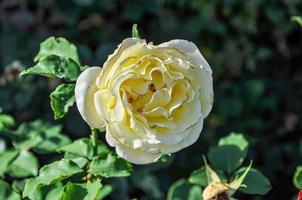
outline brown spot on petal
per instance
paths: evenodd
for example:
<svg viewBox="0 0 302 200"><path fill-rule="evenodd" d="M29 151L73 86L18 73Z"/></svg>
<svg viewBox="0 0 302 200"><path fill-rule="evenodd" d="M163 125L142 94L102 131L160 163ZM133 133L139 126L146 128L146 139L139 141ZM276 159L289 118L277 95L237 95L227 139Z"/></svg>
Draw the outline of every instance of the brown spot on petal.
<svg viewBox="0 0 302 200"><path fill-rule="evenodd" d="M155 92L156 92L156 89L154 83L152 83L148 85L150 91Z"/></svg>
<svg viewBox="0 0 302 200"><path fill-rule="evenodd" d="M134 99L132 98L134 97L129 97L128 100L129 103L132 103Z"/></svg>

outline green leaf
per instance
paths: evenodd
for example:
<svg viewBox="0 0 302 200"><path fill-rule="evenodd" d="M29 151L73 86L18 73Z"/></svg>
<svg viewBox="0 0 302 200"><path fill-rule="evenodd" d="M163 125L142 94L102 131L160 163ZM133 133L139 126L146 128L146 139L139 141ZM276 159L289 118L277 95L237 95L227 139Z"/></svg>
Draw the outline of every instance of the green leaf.
<svg viewBox="0 0 302 200"><path fill-rule="evenodd" d="M4 152L6 149L6 144L4 140L0 138L0 154Z"/></svg>
<svg viewBox="0 0 302 200"><path fill-rule="evenodd" d="M39 164L37 159L34 154L26 150L22 150L19 154L11 163L8 168L8 172L10 175L11 176L19 178L30 176L36 176L38 172Z"/></svg>
<svg viewBox="0 0 302 200"><path fill-rule="evenodd" d="M64 159L65 158L72 161L77 164L80 168L84 168L88 162L88 159L85 158L78 155L77 155L70 153L66 152L64 155Z"/></svg>
<svg viewBox="0 0 302 200"><path fill-rule="evenodd" d="M96 200L102 186L99 180L97 180L92 183L80 184L70 183L72 182L67 183L64 187L63 192L61 199L62 200L76 200L74 199L81 200Z"/></svg>
<svg viewBox="0 0 302 200"><path fill-rule="evenodd" d="M94 155L94 147L92 143L91 139L87 138L82 138L77 140L76 140L72 143L58 149L58 152L67 152L76 155L88 158L88 159L92 159ZM99 141L97 142L96 153L97 155L109 153L109 150L104 144Z"/></svg>
<svg viewBox="0 0 302 200"><path fill-rule="evenodd" d="M292 16L291 19L292 21L297 22L301 27L302 25L302 17L298 16Z"/></svg>
<svg viewBox="0 0 302 200"><path fill-rule="evenodd" d="M57 78L64 79L67 81L76 81L77 78L81 72L80 66L74 61L72 60L73 59L60 57L53 55L46 57L42 59L34 66L28 69L23 71L20 75L21 76L29 74L36 74L52 78Z"/></svg>
<svg viewBox="0 0 302 200"><path fill-rule="evenodd" d="M298 166L297 167L293 178L293 182L296 188L298 188L300 191L302 188L302 165Z"/></svg>
<svg viewBox="0 0 302 200"><path fill-rule="evenodd" d="M36 190L32 195L30 195L29 199L32 200L59 200L61 198L63 191L63 186L61 182L59 182L57 183L52 185L46 186Z"/></svg>
<svg viewBox="0 0 302 200"><path fill-rule="evenodd" d="M95 199L100 200L101 200L108 196L113 190L113 187L110 185L106 185L102 187L98 194L97 198Z"/></svg>
<svg viewBox="0 0 302 200"><path fill-rule="evenodd" d="M232 145L236 146L243 152L244 152L245 158L248 148L249 144L245 137L241 134L239 133L235 133L233 132L231 133L225 137L221 138L218 143L219 146L228 145Z"/></svg>
<svg viewBox="0 0 302 200"><path fill-rule="evenodd" d="M70 143L70 139L65 135L62 134L58 132L51 132L51 128L47 130L45 130L44 134L42 134L43 141L37 144L33 149L33 150L38 152L41 153L50 153L54 152L60 147L66 145Z"/></svg>
<svg viewBox="0 0 302 200"><path fill-rule="evenodd" d="M20 195L11 188L9 184L2 180L0 180L0 199L7 200L21 200L21 199Z"/></svg>
<svg viewBox="0 0 302 200"><path fill-rule="evenodd" d="M27 197L32 194L33 194L35 190L47 185L50 185L62 180L66 179L74 175L83 171L83 170L79 168L77 164L69 160L63 159L62 160L51 163L42 167L39 172L39 176L35 178L28 179L26 182L25 187L23 193L23 197Z"/></svg>
<svg viewBox="0 0 302 200"><path fill-rule="evenodd" d="M13 141L13 145L18 149L29 149L33 148L35 152L36 151L40 153L47 153L54 152L58 148L67 144L70 143L70 139L61 133L63 127L59 125L53 126L40 120L37 120L29 123L24 123L19 126L17 130L11 133L10 136Z"/></svg>
<svg viewBox="0 0 302 200"><path fill-rule="evenodd" d="M202 198L202 191L200 187L198 186L194 186L190 184L184 179L181 179L173 183L169 189L167 197L167 200L185 200L183 199L190 200L201 200Z"/></svg>
<svg viewBox="0 0 302 200"><path fill-rule="evenodd" d="M73 105L75 102L75 96L74 94L75 84L66 84L64 83L60 85L50 94L51 103L51 107L54 113L54 115L55 119L59 119L64 117L68 111L69 107L73 106Z"/></svg>
<svg viewBox="0 0 302 200"><path fill-rule="evenodd" d="M229 188L230 188L228 192L228 193L231 197L240 187L242 187L246 185L242 184L246 177L252 166L252 161L251 161L249 166L245 168L245 169L241 174L240 176L236 176L232 182L228 184Z"/></svg>
<svg viewBox="0 0 302 200"><path fill-rule="evenodd" d="M9 127L15 125L15 122L13 118L9 115L4 114L0 114L0 122L5 126Z"/></svg>
<svg viewBox="0 0 302 200"><path fill-rule="evenodd" d="M236 146L232 145L222 145L224 146L213 147L215 148L210 148L208 155L209 160L212 165L216 168L223 170L228 173L230 174L231 173L241 165L243 161L245 156L243 152Z"/></svg>
<svg viewBox="0 0 302 200"><path fill-rule="evenodd" d="M264 195L270 191L271 189L271 185L269 179L268 179L259 171L255 169L251 168L248 172L242 183L242 184L246 186L247 187L241 187L239 190L244 193L252 195ZM243 167L236 172L235 175L238 176L242 175L247 168L245 167Z"/></svg>
<svg viewBox="0 0 302 200"><path fill-rule="evenodd" d="M129 176L132 170L132 165L125 160L121 158L120 158L115 155L111 153L107 153L109 154L103 154L96 158L94 158L90 165L88 172L96 176L106 177L120 177Z"/></svg>
<svg viewBox="0 0 302 200"><path fill-rule="evenodd" d="M188 199L191 200L202 200L202 191L200 187L195 185L191 186L191 187L189 191L189 195Z"/></svg>
<svg viewBox="0 0 302 200"><path fill-rule="evenodd" d="M193 184L200 185L198 186L206 187L208 184L207 176L206 171L204 167L200 167L202 168L193 171L189 177L188 181Z"/></svg>
<svg viewBox="0 0 302 200"><path fill-rule="evenodd" d="M18 192L19 194L23 192L21 191L23 191L26 179L20 179L22 180L18 179L17 179L13 180L13 181L11 185L14 191Z"/></svg>
<svg viewBox="0 0 302 200"><path fill-rule="evenodd" d="M0 161L1 159L0 166L0 176L3 176L6 172L8 169L9 164L17 157L18 153L18 151L14 150L7 150L0 154Z"/></svg>
<svg viewBox="0 0 302 200"><path fill-rule="evenodd" d="M48 56L53 55L64 58L69 58L73 60L79 65L80 65L79 57L78 54L76 46L71 43L65 39L60 37L61 38L50 37L40 44L40 49L38 54L34 59L35 62L37 62Z"/></svg>
<svg viewBox="0 0 302 200"><path fill-rule="evenodd" d="M132 29L132 37L134 38L138 38L139 40L140 37L137 26L137 24L133 24Z"/></svg>

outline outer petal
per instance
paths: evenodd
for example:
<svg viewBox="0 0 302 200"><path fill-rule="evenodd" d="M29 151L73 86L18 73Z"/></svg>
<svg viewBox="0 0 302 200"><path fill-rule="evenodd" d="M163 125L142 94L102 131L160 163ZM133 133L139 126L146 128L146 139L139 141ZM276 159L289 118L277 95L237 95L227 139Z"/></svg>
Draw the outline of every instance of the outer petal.
<svg viewBox="0 0 302 200"><path fill-rule="evenodd" d="M101 117L96 110L94 100L94 95L97 90L96 84L96 80L99 75L100 75L102 71L102 67L91 67L82 72L81 74L77 80L75 90L76 101L78 109L83 119L88 123L90 127L95 128L101 128L105 126L105 122L104 121Z"/></svg>
<svg viewBox="0 0 302 200"><path fill-rule="evenodd" d="M200 134L203 127L203 119L201 118L196 124L184 132L183 134L187 135L184 139L177 144L168 146L163 146L162 153L166 154L171 153L177 152L178 151L191 145L196 142L199 137Z"/></svg>
<svg viewBox="0 0 302 200"><path fill-rule="evenodd" d="M198 66L201 68L195 70L199 70L198 74L200 75L200 94L202 111L205 118L208 115L212 108L213 102L213 86L212 71L209 65L205 59L202 55L199 50L195 44L186 40L185 40L175 39L177 40L172 40L168 42L163 43L158 46L163 47L170 47L179 49L182 52L189 56L193 64Z"/></svg>
<svg viewBox="0 0 302 200"><path fill-rule="evenodd" d="M159 153L160 154L153 154L143 151L140 149L135 149L129 148L121 144L118 144L116 147L116 151L119 156L134 164L147 164L156 162L163 154Z"/></svg>

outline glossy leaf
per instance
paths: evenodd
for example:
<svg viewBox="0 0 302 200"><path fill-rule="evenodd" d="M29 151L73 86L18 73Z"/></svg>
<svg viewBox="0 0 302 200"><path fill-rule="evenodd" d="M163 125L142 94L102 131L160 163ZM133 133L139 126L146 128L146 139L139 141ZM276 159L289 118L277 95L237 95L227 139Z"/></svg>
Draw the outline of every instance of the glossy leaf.
<svg viewBox="0 0 302 200"><path fill-rule="evenodd" d="M62 147L57 150L60 152L67 152L76 155L88 158L88 159L92 159L92 158L94 155L94 147L90 138L82 138L77 140L76 140L72 143ZM109 152L109 150L104 144L99 141L97 142L96 153L97 155L107 153Z"/></svg>
<svg viewBox="0 0 302 200"><path fill-rule="evenodd" d="M293 182L296 187L297 188L301 190L302 188L302 165L301 165L297 167L293 178Z"/></svg>
<svg viewBox="0 0 302 200"><path fill-rule="evenodd" d="M38 172L39 164L37 159L34 154L26 150L22 150L17 157L13 160L9 166L8 171L9 174L14 177L20 178L30 176L36 176Z"/></svg>
<svg viewBox="0 0 302 200"><path fill-rule="evenodd" d="M0 199L7 200L21 200L21 199L20 195L11 188L9 184L2 180L0 180Z"/></svg>
<svg viewBox="0 0 302 200"><path fill-rule="evenodd" d="M4 140L0 138L0 154L6 150L6 144Z"/></svg>
<svg viewBox="0 0 302 200"><path fill-rule="evenodd" d="M13 117L12 117L9 115L4 114L0 114L0 123L4 125L5 126L9 127L15 125L15 121L14 121Z"/></svg>
<svg viewBox="0 0 302 200"><path fill-rule="evenodd" d="M88 159L84 157L81 157L81 156L66 152L64 155L64 159L65 158L74 162L75 163L81 168L85 167L88 162Z"/></svg>
<svg viewBox="0 0 302 200"><path fill-rule="evenodd" d="M291 17L291 20L297 23L301 26L302 26L302 17L300 16L295 16Z"/></svg>
<svg viewBox="0 0 302 200"><path fill-rule="evenodd" d="M256 169L251 168L248 172L242 183L242 184L246 186L247 187L241 187L239 190L244 193L252 195L264 195L270 191L271 189L271 185L269 179L264 176L261 172ZM240 168L235 174L235 175L239 175L243 174L246 169L247 168Z"/></svg>
<svg viewBox="0 0 302 200"><path fill-rule="evenodd" d="M210 148L208 155L209 160L212 166L216 168L221 169L230 174L232 172L239 167L242 163L244 159L245 155L237 146L231 145L222 145L224 146L213 147L215 148Z"/></svg>
<svg viewBox="0 0 302 200"><path fill-rule="evenodd" d="M228 145L232 145L237 146L243 153L244 151L244 155L246 155L248 148L249 144L245 137L241 134L239 133L235 133L233 132L231 133L225 137L221 138L218 143L219 146Z"/></svg>
<svg viewBox="0 0 302 200"><path fill-rule="evenodd" d="M63 186L61 182L59 182L57 183L52 185L46 186L36 190L35 191L29 198L32 200L59 200L61 198L63 191Z"/></svg>
<svg viewBox="0 0 302 200"><path fill-rule="evenodd" d="M207 176L206 171L204 167L201 168L193 171L189 177L188 181L193 184L199 185L203 187L207 186L208 184Z"/></svg>
<svg viewBox="0 0 302 200"><path fill-rule="evenodd" d="M79 168L77 164L69 160L63 159L62 160L51 163L42 167L39 172L39 176L35 178L28 179L25 185L25 187L23 193L23 197L27 197L32 194L33 194L35 190L41 188L41 187L53 184L57 182L65 179L78 173L82 172L82 169Z"/></svg>
<svg viewBox="0 0 302 200"><path fill-rule="evenodd" d="M113 187L110 185L107 185L103 186L99 192L97 198L95 199L101 200L108 196L113 190Z"/></svg>
<svg viewBox="0 0 302 200"><path fill-rule="evenodd" d="M28 69L23 71L20 75L21 76L29 74L36 74L52 78L57 78L64 79L67 81L75 81L81 72L80 66L73 60L69 58L60 57L53 55L46 57L42 59L34 66Z"/></svg>
<svg viewBox="0 0 302 200"><path fill-rule="evenodd" d="M125 160L111 153L107 153L109 154L103 154L96 158L94 158L90 165L88 172L94 175L104 177L120 177L129 176L132 170L132 165Z"/></svg>
<svg viewBox="0 0 302 200"><path fill-rule="evenodd" d="M61 135L62 127L60 126L53 126L40 120L37 120L29 123L24 123L19 126L17 130L11 133L11 137L13 141L14 146L18 149L29 149L33 148L36 151L40 153L45 153L54 152L58 148L67 144L71 142L68 137L62 134Z"/></svg>
<svg viewBox="0 0 302 200"><path fill-rule="evenodd" d="M190 200L201 200L202 198L202 191L200 187L192 185L189 183L184 179L181 179L173 183L169 189L167 197L167 200L185 200L183 199Z"/></svg>
<svg viewBox="0 0 302 200"><path fill-rule="evenodd" d="M78 64L80 64L77 48L71 43L64 38L60 38L50 37L40 44L40 49L38 54L35 58L34 61L37 62L46 57L51 55L55 55L59 57L65 58L69 58L73 60Z"/></svg>
<svg viewBox="0 0 302 200"><path fill-rule="evenodd" d="M75 99L74 92L75 84L64 84L64 83L60 85L50 94L51 103L52 111L53 109L55 119L59 119L64 117L68 111L69 107L70 107L75 103Z"/></svg>
<svg viewBox="0 0 302 200"><path fill-rule="evenodd" d="M18 156L18 151L16 150L9 150L2 152L0 155L0 176L3 176L4 174L8 169L9 164Z"/></svg>
<svg viewBox="0 0 302 200"><path fill-rule="evenodd" d="M61 200L76 200L74 199L81 200L96 200L102 186L99 180L97 180L91 183L82 184L78 184L72 183L70 182L65 185L63 189L63 193L61 197Z"/></svg>

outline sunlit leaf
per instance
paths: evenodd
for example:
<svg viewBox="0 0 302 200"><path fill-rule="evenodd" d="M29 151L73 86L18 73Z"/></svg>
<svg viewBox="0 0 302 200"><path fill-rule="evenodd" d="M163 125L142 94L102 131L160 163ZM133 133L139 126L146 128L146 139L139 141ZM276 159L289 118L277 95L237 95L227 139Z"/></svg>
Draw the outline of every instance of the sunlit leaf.
<svg viewBox="0 0 302 200"><path fill-rule="evenodd" d="M26 150L21 150L18 156L13 160L9 166L8 171L9 174L14 177L18 177L20 178L29 176L33 176L37 175L38 171L39 165L38 161L34 154Z"/></svg>
<svg viewBox="0 0 302 200"><path fill-rule="evenodd" d="M2 180L0 180L0 199L7 200L21 200L21 198L19 194L12 189L9 185L9 184Z"/></svg>
<svg viewBox="0 0 302 200"><path fill-rule="evenodd" d="M25 185L25 187L23 193L23 197L27 197L32 194L33 194L35 190L40 188L44 186L50 185L70 177L71 176L76 174L82 172L82 169L79 168L77 164L69 160L63 159L62 160L51 163L42 167L39 171L39 176L35 178L28 179Z"/></svg>
<svg viewBox="0 0 302 200"><path fill-rule="evenodd" d="M55 55L51 55L46 57L42 59L34 66L28 69L23 71L20 75L21 76L29 74L36 74L52 78L59 78L64 79L67 81L75 81L81 72L80 66L73 60L69 58L65 58L56 56Z"/></svg>
<svg viewBox="0 0 302 200"><path fill-rule="evenodd" d="M51 103L52 111L53 109L55 119L59 119L64 117L68 111L69 107L70 107L75 103L75 99L74 92L75 84L66 84L64 83L60 85L50 94Z"/></svg>
<svg viewBox="0 0 302 200"><path fill-rule="evenodd" d="M2 152L0 155L0 176L3 176L4 174L8 169L9 164L16 158L19 152L16 150L9 150Z"/></svg>
<svg viewBox="0 0 302 200"><path fill-rule="evenodd" d="M97 180L91 183L81 184L72 183L70 182L65 185L63 189L63 193L61 199L62 200L76 200L74 199L81 200L96 200L99 192L100 192L102 186L99 180Z"/></svg>
<svg viewBox="0 0 302 200"><path fill-rule="evenodd" d="M239 133L235 133L233 132L231 133L225 137L221 138L218 143L219 146L228 145L232 145L236 146L242 151L246 154L249 144L245 137L241 134Z"/></svg>
<svg viewBox="0 0 302 200"><path fill-rule="evenodd" d="M75 163L81 168L85 167L88 162L88 159L84 157L82 157L78 155L67 152L65 152L64 157L65 158L74 162Z"/></svg>
<svg viewBox="0 0 302 200"><path fill-rule="evenodd" d="M184 179L180 179L172 184L169 189L167 197L167 200L185 200L183 199L190 200L201 200L202 198L202 191L200 187L192 185L189 183Z"/></svg>
<svg viewBox="0 0 302 200"><path fill-rule="evenodd" d="M132 165L122 158L120 158L115 155L111 153L107 153L109 154L103 154L96 158L94 158L90 165L88 172L94 175L104 177L118 177L129 176L132 170Z"/></svg>
<svg viewBox="0 0 302 200"><path fill-rule="evenodd" d="M302 25L302 17L300 16L295 16L291 17L291 20L297 22L301 27Z"/></svg>
<svg viewBox="0 0 302 200"><path fill-rule="evenodd" d="M108 196L113 190L113 187L110 185L107 185L103 186L99 192L97 198L95 199L101 200Z"/></svg>
<svg viewBox="0 0 302 200"><path fill-rule="evenodd" d="M207 174L205 168L206 167L203 167L199 169L193 171L189 177L188 181L193 184L199 185L203 187L207 186L208 185Z"/></svg>
<svg viewBox="0 0 302 200"><path fill-rule="evenodd" d="M302 165L298 166L297 167L293 178L293 182L295 186L299 189L302 189Z"/></svg>
<svg viewBox="0 0 302 200"><path fill-rule="evenodd" d="M91 159L94 155L95 152L97 154L95 155L105 154L109 152L109 150L104 144L99 141L98 140L96 148L94 147L90 138L83 138L76 140L72 143L62 147L57 150L60 152L67 152L76 155L84 157Z"/></svg>
<svg viewBox="0 0 302 200"><path fill-rule="evenodd" d="M34 61L37 62L46 57L51 55L55 55L59 57L72 59L73 60L78 64L80 64L79 58L76 46L71 43L64 38L60 38L50 37L40 44L40 49L38 54L35 58Z"/></svg>
<svg viewBox="0 0 302 200"><path fill-rule="evenodd" d="M61 198L63 191L63 186L61 182L58 182L58 183L51 185L43 187L39 189L35 190L35 192L31 195L29 197L30 200L58 200Z"/></svg>

